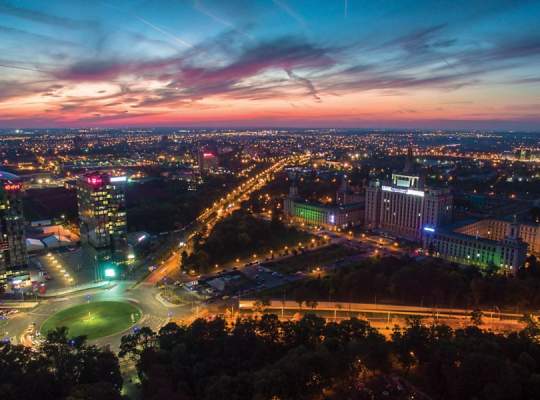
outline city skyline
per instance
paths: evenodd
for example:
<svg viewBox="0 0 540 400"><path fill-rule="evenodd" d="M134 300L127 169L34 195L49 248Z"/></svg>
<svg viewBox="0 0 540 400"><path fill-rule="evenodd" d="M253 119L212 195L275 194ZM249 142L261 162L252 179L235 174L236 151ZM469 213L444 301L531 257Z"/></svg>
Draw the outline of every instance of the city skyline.
<svg viewBox="0 0 540 400"><path fill-rule="evenodd" d="M539 66L540 62L540 29L537 23L540 5L533 2L394 2L386 1L362 3L352 0L313 3L306 1L278 0L270 1L157 1L73 2L0 1L0 128L167 126L204 127L260 127L413 128L521 130L540 130Z"/></svg>

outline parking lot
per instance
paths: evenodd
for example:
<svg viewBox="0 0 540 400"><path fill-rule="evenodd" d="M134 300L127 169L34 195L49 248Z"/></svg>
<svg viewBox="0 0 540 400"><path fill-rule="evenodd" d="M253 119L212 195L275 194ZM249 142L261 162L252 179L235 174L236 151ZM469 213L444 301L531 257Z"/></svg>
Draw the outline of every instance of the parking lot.
<svg viewBox="0 0 540 400"><path fill-rule="evenodd" d="M50 252L31 258L31 264L33 271L46 285L48 290L63 289L91 282L94 278L94 269L88 266L88 261L80 248L72 248L59 251Z"/></svg>

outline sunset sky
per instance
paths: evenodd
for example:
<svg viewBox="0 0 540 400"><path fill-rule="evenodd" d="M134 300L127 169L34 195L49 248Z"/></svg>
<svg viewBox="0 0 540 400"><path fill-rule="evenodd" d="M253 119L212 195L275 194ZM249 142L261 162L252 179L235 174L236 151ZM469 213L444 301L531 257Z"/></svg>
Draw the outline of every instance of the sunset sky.
<svg viewBox="0 0 540 400"><path fill-rule="evenodd" d="M116 126L242 127L383 127L515 129L540 130L540 1L454 1L273 0L170 0L72 0L0 1L0 128Z"/></svg>

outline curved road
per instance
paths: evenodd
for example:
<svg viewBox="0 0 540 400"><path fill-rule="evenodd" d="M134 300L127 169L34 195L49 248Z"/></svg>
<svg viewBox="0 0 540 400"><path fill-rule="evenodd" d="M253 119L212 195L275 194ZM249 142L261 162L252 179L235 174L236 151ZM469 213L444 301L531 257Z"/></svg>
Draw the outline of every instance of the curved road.
<svg viewBox="0 0 540 400"><path fill-rule="evenodd" d="M152 285L143 284L134 289L131 288L134 282L124 281L109 289L99 290L84 294L76 294L42 301L37 307L30 311L21 311L8 320L1 333L12 338L13 343L31 344L27 334L28 328L34 325L39 329L45 320L55 313L66 308L90 301L102 301L106 300L127 301L136 304L143 312L142 319L134 326L149 326L152 330L157 330L171 319L183 319L190 315L192 310L190 306L176 306L170 308L156 298L158 291ZM89 342L100 346L109 345L113 350L117 350L122 336L129 331L126 331Z"/></svg>

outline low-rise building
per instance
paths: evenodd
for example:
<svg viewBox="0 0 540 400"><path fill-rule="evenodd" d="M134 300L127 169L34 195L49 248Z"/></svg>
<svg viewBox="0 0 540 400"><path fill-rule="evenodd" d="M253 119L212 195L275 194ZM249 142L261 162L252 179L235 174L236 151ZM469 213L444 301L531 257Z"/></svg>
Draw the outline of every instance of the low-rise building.
<svg viewBox="0 0 540 400"><path fill-rule="evenodd" d="M475 233L474 227L477 222L465 221L458 224L445 227L434 228L427 226L423 228L423 247L428 254L461 264L477 266L483 268L493 268L514 273L525 264L527 253L527 244L518 237L518 224L512 224L507 236L498 240L485 238Z"/></svg>
<svg viewBox="0 0 540 400"><path fill-rule="evenodd" d="M327 229L344 229L362 224L365 211L363 197L357 194L349 193L343 189L345 185L342 185L336 197L339 203L330 205L308 202L299 197L297 186L293 183L290 189L289 195L284 202L284 211L286 218L293 222L323 227ZM344 176L344 180L348 179Z"/></svg>
<svg viewBox="0 0 540 400"><path fill-rule="evenodd" d="M529 222L515 222L505 219L488 218L481 219L459 227L457 231L472 236L499 241L504 239L509 236L513 225L517 226L517 236L528 245L528 252L535 255L540 256L540 224Z"/></svg>

